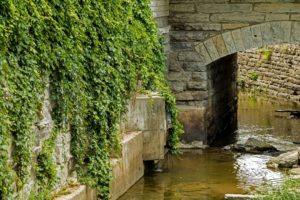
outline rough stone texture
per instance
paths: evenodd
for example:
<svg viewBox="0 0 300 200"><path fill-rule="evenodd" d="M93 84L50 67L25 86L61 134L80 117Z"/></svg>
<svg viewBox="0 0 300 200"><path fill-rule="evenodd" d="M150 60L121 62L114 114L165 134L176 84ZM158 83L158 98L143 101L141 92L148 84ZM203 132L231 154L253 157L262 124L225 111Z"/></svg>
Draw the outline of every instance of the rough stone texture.
<svg viewBox="0 0 300 200"><path fill-rule="evenodd" d="M156 160L164 158L167 128L167 123L165 105L164 99L155 94L151 95L140 95L133 98L128 105L128 113L124 116L124 120L120 125L123 134L121 157L112 160L113 172L114 178L111 183L112 199L116 199L132 186L135 182L139 180L144 173L144 169L143 160ZM52 109L50 99L49 86L47 86L43 96L43 102L41 111L38 118L34 124L33 128L36 135L36 143L33 149L34 155L32 165L29 169L31 175L25 185L22 191L19 192L20 198L25 200L29 198L29 194L35 191L36 174L34 168L37 157L42 150L44 141L50 138L54 124L51 114ZM71 133L67 131L58 134L55 144L55 150L53 156L57 171L58 182L54 188L53 193L58 192L62 186L66 185L69 179L77 180L76 173L74 169L74 161L71 152ZM80 186L72 191L70 195L57 198L59 200L92 200L97 199L95 190L84 186ZM11 153L14 149L10 149L9 156Z"/></svg>
<svg viewBox="0 0 300 200"><path fill-rule="evenodd" d="M50 99L49 84L44 93L43 98L43 102L41 112L39 113L39 117L34 124L34 130L36 137L36 143L33 149L34 153L33 162L30 168L30 175L29 179L25 184L23 190L19 194L22 199L28 199L30 192L35 190L36 176L34 169L34 167L37 157L42 150L43 146L43 142L49 138L52 133L52 129L54 125L51 114L52 109ZM53 156L57 171L57 176L58 180L54 190L58 190L62 185L66 184L67 180L72 177L76 177L76 174L72 173L74 172L72 162L72 156L70 150L70 146L71 136L69 132L62 133L58 133L55 145L55 153Z"/></svg>
<svg viewBox="0 0 300 200"><path fill-rule="evenodd" d="M300 11L299 7L300 3L295 1L290 1L272 0L268 1L252 0L210 0L212 1L204 0L170 0L169 13L169 23L171 27L170 34L170 42L171 48L169 60L169 68L170 72L169 77L170 85L176 96L179 105L205 105L206 100L210 97L204 94L200 95L194 91L210 90L208 88L201 87L197 88L188 86L193 80L192 76L187 76L186 72L193 72L201 70L208 73L206 68L210 63L228 55L253 48L265 45L288 43L299 44L300 25L299 21ZM207 80L204 80L199 84L204 85ZM178 79L173 79L175 72Z"/></svg>
<svg viewBox="0 0 300 200"><path fill-rule="evenodd" d="M164 48L166 57L167 57L167 62L169 61L170 47L170 38L169 34L170 30L170 26L168 22L169 10L170 5L169 4L169 0L151 0L151 2L150 6L152 10L154 18L157 24L161 35L162 35Z"/></svg>
<svg viewBox="0 0 300 200"><path fill-rule="evenodd" d="M299 164L299 153L300 149L296 149L296 150L291 151L281 154L278 156L269 160L267 163L267 167L276 169L279 168L291 168L294 166Z"/></svg>
<svg viewBox="0 0 300 200"><path fill-rule="evenodd" d="M245 52L239 53L238 61L239 67L239 81L241 85L247 88L255 88L265 92L269 95L300 103L300 45L285 45L279 45L269 46L268 48L272 52L272 56L268 59L264 58L265 51L258 49L252 49ZM255 80L250 74L256 74L258 78Z"/></svg>

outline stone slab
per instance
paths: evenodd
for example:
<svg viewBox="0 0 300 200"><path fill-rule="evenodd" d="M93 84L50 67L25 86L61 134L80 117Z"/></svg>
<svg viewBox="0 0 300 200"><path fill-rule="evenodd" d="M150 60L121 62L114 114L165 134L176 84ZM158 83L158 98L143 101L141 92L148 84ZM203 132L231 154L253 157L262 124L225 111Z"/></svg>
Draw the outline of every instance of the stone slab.
<svg viewBox="0 0 300 200"><path fill-rule="evenodd" d="M125 132L138 131L143 130L141 131L154 130L166 130L166 119L165 102L163 98L154 94L150 95L138 95L135 99L130 102L128 107L128 111L124 119Z"/></svg>
<svg viewBox="0 0 300 200"><path fill-rule="evenodd" d="M204 107L190 106L178 106L179 111L179 115L178 117L179 121L183 124L184 128L184 133L181 137L181 140L185 142L186 143L190 143L194 141L201 141L205 142L206 140L205 125L205 111Z"/></svg>
<svg viewBox="0 0 300 200"><path fill-rule="evenodd" d="M84 185L80 185L79 187L72 190L70 194L64 195L56 198L53 200L97 200L96 190L94 189L92 189Z"/></svg>
<svg viewBox="0 0 300 200"><path fill-rule="evenodd" d="M134 133L127 134L124 138L122 142L122 158L118 159L114 159L111 161L112 165L112 174L113 176L110 184L111 198L113 200L118 199L122 195L142 177L144 173L143 154L143 132L132 132Z"/></svg>

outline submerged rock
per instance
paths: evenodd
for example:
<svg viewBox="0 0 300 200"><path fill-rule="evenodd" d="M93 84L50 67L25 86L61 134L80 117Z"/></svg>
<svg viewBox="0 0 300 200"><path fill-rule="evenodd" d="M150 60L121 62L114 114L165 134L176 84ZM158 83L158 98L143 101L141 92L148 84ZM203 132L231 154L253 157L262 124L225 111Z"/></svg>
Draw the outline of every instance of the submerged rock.
<svg viewBox="0 0 300 200"><path fill-rule="evenodd" d="M277 151L276 147L275 147L268 142L267 140L251 137L246 141L245 145L247 149L247 146L250 150L251 151Z"/></svg>
<svg viewBox="0 0 300 200"><path fill-rule="evenodd" d="M276 169L277 168L291 168L299 163L299 154L300 148L298 148L298 149L281 154L278 156L269 160L267 163L267 167Z"/></svg>
<svg viewBox="0 0 300 200"><path fill-rule="evenodd" d="M190 143L186 143L183 141L179 144L179 148L184 149L204 149L208 147L207 145L203 144L203 141L194 141Z"/></svg>
<svg viewBox="0 0 300 200"><path fill-rule="evenodd" d="M226 150L231 150L240 152L253 153L268 152L275 153L291 151L299 148L299 145L295 144L292 142L285 141L269 136L251 136L241 141L236 144L229 145L224 147L223 149Z"/></svg>
<svg viewBox="0 0 300 200"><path fill-rule="evenodd" d="M290 170L290 174L293 175L300 175L300 167L296 167L298 168L294 168Z"/></svg>

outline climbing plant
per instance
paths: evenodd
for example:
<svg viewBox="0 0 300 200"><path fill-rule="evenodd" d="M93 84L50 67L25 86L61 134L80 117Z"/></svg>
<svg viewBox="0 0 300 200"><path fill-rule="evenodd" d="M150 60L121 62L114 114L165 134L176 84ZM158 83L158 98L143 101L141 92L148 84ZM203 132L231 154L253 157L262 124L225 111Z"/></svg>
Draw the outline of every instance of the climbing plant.
<svg viewBox="0 0 300 200"><path fill-rule="evenodd" d="M16 199L21 198L18 194L24 187L29 178L32 167L31 161L35 158L32 151L36 138L33 128L42 107L42 100L46 85L50 83L50 91L53 104L53 111L52 115L57 132L71 131L72 139L71 143L72 153L76 162L76 168L81 182L96 188L102 199L109 199L110 163L110 155L118 145L118 123L125 111L126 103L133 91L158 91L166 99L167 109L172 119L172 126L168 143L171 152L176 152L181 126L176 118L175 100L168 87L165 77L165 59L160 38L149 7L150 0L19 0L0 0L0 7L0 156L0 199ZM44 144L44 150L37 155L35 170L37 175L36 188L36 194L48 194L55 184L57 177L52 157L55 137L50 137ZM47 197L31 195L31 199L43 199Z"/></svg>

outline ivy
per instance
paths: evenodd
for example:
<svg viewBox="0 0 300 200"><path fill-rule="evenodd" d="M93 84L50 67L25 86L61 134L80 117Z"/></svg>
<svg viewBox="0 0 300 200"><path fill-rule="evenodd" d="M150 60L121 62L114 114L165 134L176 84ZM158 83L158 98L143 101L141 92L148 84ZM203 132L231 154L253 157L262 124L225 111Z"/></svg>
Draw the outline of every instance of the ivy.
<svg viewBox="0 0 300 200"><path fill-rule="evenodd" d="M110 158L113 152L118 148L119 140L118 125L122 115L126 110L126 103L133 92L145 90L158 91L166 99L167 109L172 119L172 127L170 131L168 143L170 150L174 153L177 149L178 137L182 129L177 119L176 101L173 97L165 79L165 58L163 53L162 44L157 28L153 20L148 0L45 0L0 0L0 7L0 158L0 199L19 199L13 195L22 192L24 185L28 180L34 157L32 150L36 140L36 136L33 130L33 124L38 118L46 85L50 83L51 100L53 105L53 111L52 116L55 122L55 131L62 132L66 130L70 131L72 136L71 146L72 153L76 161L76 168L81 182L97 188L99 194L102 199L109 199L110 163ZM52 158L54 136L44 142L43 149L36 159L37 187L41 194L46 193L54 187L56 179L54 162ZM32 195L33 200L47 198Z"/></svg>

